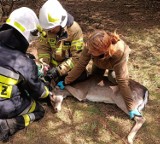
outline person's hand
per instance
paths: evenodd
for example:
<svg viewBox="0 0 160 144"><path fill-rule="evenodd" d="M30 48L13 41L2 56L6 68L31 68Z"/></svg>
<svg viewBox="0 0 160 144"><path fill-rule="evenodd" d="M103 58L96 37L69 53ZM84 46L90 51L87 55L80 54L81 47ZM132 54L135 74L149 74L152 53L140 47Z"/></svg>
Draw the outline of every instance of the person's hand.
<svg viewBox="0 0 160 144"><path fill-rule="evenodd" d="M60 81L57 83L57 87L58 85L60 89L63 90L65 87L64 81Z"/></svg>
<svg viewBox="0 0 160 144"><path fill-rule="evenodd" d="M45 77L45 80L51 82L52 78L55 82L58 80L59 76L58 70L57 69L53 67L53 68L48 71Z"/></svg>
<svg viewBox="0 0 160 144"><path fill-rule="evenodd" d="M141 117L142 116L140 112L136 109L129 111L130 120L131 119L132 119L136 116L140 116Z"/></svg>

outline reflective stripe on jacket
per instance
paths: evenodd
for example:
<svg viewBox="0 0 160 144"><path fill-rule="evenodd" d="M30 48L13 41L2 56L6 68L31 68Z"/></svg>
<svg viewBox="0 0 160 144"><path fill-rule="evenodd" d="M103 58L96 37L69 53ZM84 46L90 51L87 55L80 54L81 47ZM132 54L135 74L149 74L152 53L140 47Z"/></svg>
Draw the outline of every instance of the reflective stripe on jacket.
<svg viewBox="0 0 160 144"><path fill-rule="evenodd" d="M65 28L67 32L68 36L67 38L59 41L56 41L56 35L52 33L48 32L47 34L47 38L39 43L38 48L38 54L39 58L43 58L44 62L51 64L56 67L60 65L61 63L61 65L58 69L60 75L66 75L73 67L77 62L79 58L81 52L83 48L84 43L83 40L83 36L82 31L80 27L77 22L74 22L71 27ZM65 68L63 69L59 68L61 67Z"/></svg>

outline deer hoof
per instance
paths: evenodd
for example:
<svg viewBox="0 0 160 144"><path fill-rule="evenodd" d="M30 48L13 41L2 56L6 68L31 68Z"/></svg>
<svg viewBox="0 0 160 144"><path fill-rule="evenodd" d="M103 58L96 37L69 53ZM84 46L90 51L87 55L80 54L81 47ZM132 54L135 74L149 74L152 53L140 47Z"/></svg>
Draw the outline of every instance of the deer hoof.
<svg viewBox="0 0 160 144"><path fill-rule="evenodd" d="M130 137L129 135L127 138L128 144L133 144L133 140L132 136Z"/></svg>

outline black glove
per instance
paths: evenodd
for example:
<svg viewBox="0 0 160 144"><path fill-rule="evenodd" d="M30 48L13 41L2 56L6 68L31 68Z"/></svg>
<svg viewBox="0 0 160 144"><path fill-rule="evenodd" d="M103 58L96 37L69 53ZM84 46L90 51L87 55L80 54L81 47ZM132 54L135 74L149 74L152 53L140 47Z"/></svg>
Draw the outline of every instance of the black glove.
<svg viewBox="0 0 160 144"><path fill-rule="evenodd" d="M57 83L59 79L60 76L57 69L54 67L53 68L49 70L44 78L46 81L51 82L52 79Z"/></svg>
<svg viewBox="0 0 160 144"><path fill-rule="evenodd" d="M27 57L34 60L36 59L34 55L29 53L26 53Z"/></svg>
<svg viewBox="0 0 160 144"><path fill-rule="evenodd" d="M65 29L61 27L60 31L57 33L56 40L57 42L61 40L66 39L68 36L67 32L64 30Z"/></svg>

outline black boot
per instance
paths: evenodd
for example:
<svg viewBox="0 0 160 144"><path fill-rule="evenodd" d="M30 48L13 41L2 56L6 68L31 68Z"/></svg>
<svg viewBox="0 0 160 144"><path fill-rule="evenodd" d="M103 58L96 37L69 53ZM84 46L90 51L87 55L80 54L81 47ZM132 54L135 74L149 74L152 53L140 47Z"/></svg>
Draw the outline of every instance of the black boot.
<svg viewBox="0 0 160 144"><path fill-rule="evenodd" d="M14 119L10 119L4 120L6 119L2 120L4 119L0 119L0 141L8 141L9 140L9 136L13 135L17 130L16 127L16 119L12 118Z"/></svg>
<svg viewBox="0 0 160 144"><path fill-rule="evenodd" d="M0 141L7 141L9 138L9 127L6 120L4 120L0 119Z"/></svg>
<svg viewBox="0 0 160 144"><path fill-rule="evenodd" d="M13 119L7 119L7 122L9 127L10 133L10 137L12 135L18 131L17 127L17 123L15 118L11 118Z"/></svg>

